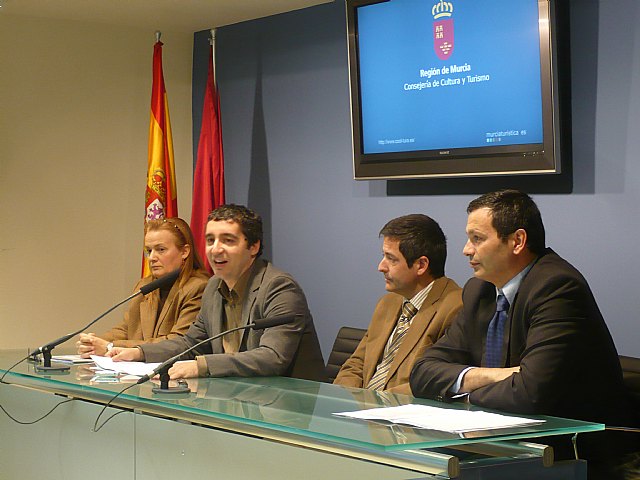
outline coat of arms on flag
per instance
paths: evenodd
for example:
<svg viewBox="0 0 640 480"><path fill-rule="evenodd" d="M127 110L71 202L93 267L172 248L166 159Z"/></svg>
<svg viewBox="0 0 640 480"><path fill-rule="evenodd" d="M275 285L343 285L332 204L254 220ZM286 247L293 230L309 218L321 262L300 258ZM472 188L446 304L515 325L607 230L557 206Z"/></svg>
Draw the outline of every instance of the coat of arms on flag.
<svg viewBox="0 0 640 480"><path fill-rule="evenodd" d="M434 49L437 56L442 60L447 60L452 54L454 46L454 29L452 16L454 7L452 2L447 2L441 0L432 7L432 14L434 18L433 26L434 44Z"/></svg>

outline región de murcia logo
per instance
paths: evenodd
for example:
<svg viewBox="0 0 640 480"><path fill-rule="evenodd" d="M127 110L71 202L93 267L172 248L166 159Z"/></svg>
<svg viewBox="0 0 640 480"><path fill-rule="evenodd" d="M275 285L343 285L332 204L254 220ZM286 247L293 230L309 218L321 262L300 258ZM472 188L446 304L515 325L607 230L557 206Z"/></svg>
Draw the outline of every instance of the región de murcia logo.
<svg viewBox="0 0 640 480"><path fill-rule="evenodd" d="M441 0L432 7L432 13L434 20L433 24L434 48L436 55L442 60L448 60L452 53L454 48L454 28L452 15L454 8L453 3Z"/></svg>

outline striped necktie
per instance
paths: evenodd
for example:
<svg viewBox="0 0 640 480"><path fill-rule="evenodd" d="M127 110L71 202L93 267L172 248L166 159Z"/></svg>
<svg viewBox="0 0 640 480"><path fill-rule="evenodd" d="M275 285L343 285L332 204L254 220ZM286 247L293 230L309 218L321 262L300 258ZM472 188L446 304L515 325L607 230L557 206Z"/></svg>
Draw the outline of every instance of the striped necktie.
<svg viewBox="0 0 640 480"><path fill-rule="evenodd" d="M409 301L405 301L402 308L402 313L398 320L390 341L387 344L382 360L378 365L375 373L372 377L367 386L368 389L381 390L385 384L389 370L402 341L410 326L411 320L418 311Z"/></svg>

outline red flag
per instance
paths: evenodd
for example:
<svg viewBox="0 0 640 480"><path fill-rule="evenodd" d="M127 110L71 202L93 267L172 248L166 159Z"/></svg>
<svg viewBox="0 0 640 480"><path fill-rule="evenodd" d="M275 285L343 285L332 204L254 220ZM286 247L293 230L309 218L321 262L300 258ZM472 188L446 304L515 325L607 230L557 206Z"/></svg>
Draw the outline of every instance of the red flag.
<svg viewBox="0 0 640 480"><path fill-rule="evenodd" d="M162 44L159 40L154 44L153 61L153 78L149 134L147 183L145 195L145 221L161 218L174 217L178 215L173 145L169 115L168 102L163 76L162 59ZM143 277L149 274L148 262L143 257Z"/></svg>
<svg viewBox="0 0 640 480"><path fill-rule="evenodd" d="M224 166L220 109L220 103L215 81L213 55L213 46L209 53L208 74L203 106L201 127L194 178L193 197L191 217L191 226L196 246L202 258L206 260L205 247L205 229L208 215L212 210L225 203L224 180ZM208 270L212 273L209 263L205 261Z"/></svg>

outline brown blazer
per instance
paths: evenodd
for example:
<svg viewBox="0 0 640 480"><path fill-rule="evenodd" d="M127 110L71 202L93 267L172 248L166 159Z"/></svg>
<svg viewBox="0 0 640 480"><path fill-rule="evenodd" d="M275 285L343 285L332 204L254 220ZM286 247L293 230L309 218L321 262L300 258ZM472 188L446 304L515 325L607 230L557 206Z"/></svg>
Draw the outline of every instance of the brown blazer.
<svg viewBox="0 0 640 480"><path fill-rule="evenodd" d="M414 363L436 340L442 336L462 306L461 289L454 281L446 277L439 277L435 282L420 309L414 318L390 368L386 383L382 389L396 393L411 394L409 383L409 376ZM381 298L376 307L367 332L353 354L343 365L333 383L345 386L365 388L373 375L381 359L387 342L399 318L404 297L394 293L389 293Z"/></svg>
<svg viewBox="0 0 640 480"><path fill-rule="evenodd" d="M177 281L171 288L160 312L158 314L159 296L157 290L145 296L139 296L132 300L128 310L125 314L123 321L107 332L98 336L110 342L119 347L133 347L141 344L157 342L166 339L181 336L186 332L195 319L200 310L202 295L209 279L205 272L195 271L180 288ZM145 277L136 284L133 291L139 290L141 286L150 283L152 277Z"/></svg>

